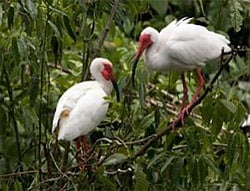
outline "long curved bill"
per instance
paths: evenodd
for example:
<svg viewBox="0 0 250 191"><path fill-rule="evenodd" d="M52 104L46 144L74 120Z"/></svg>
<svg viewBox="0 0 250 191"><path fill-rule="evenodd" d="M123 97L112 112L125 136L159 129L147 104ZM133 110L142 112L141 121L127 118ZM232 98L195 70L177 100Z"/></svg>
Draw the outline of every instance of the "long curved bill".
<svg viewBox="0 0 250 191"><path fill-rule="evenodd" d="M111 80L114 90L115 90L117 102L120 102L120 95L118 86L116 81L115 80Z"/></svg>
<svg viewBox="0 0 250 191"><path fill-rule="evenodd" d="M136 56L135 57L132 63L132 83L134 87L135 83L135 79L133 78L135 78L135 74L137 65L138 62L140 57Z"/></svg>

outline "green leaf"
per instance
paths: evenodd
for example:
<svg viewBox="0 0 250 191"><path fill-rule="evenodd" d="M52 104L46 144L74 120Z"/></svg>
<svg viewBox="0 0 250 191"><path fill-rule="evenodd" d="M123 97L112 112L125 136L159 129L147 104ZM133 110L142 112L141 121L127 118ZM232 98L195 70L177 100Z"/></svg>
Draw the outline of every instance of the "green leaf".
<svg viewBox="0 0 250 191"><path fill-rule="evenodd" d="M168 0L150 0L149 2L153 9L160 15L165 15L166 12L168 7Z"/></svg>
<svg viewBox="0 0 250 191"><path fill-rule="evenodd" d="M128 157L125 155L121 153L116 153L112 155L107 158L103 164L104 165L108 166L111 165L116 165L122 163L126 160L127 160Z"/></svg>
<svg viewBox="0 0 250 191"><path fill-rule="evenodd" d="M158 162L158 160L164 156L165 154L166 153L161 153L157 155L150 161L152 162L149 162L147 168L149 168L153 165Z"/></svg>
<svg viewBox="0 0 250 191"><path fill-rule="evenodd" d="M139 100L141 105L143 106L145 102L145 90L144 85L145 84L141 83L139 85Z"/></svg>
<svg viewBox="0 0 250 191"><path fill-rule="evenodd" d="M243 18L241 14L241 11L243 11L243 7L242 6L237 0L231 0L229 3L230 8L230 12L231 22L236 32L240 31L243 21Z"/></svg>
<svg viewBox="0 0 250 191"><path fill-rule="evenodd" d="M148 183L146 175L141 168L137 168L139 169L136 169L135 174L135 186L134 190L137 191L144 191L148 190L149 185L149 181Z"/></svg>
<svg viewBox="0 0 250 191"><path fill-rule="evenodd" d="M39 76L37 75L32 75L31 79L30 88L30 105L31 107L34 106L36 98L37 98L39 91L39 85L40 81L39 80Z"/></svg>
<svg viewBox="0 0 250 191"><path fill-rule="evenodd" d="M13 25L14 19L14 7L10 6L8 12L8 28L11 29Z"/></svg>
<svg viewBox="0 0 250 191"><path fill-rule="evenodd" d="M15 181L14 186L14 190L17 191L22 190L22 183L18 181Z"/></svg>
<svg viewBox="0 0 250 191"><path fill-rule="evenodd" d="M32 19L35 19L37 15L37 11L36 6L34 2L30 0L26 0L27 7L29 11L29 13Z"/></svg>
<svg viewBox="0 0 250 191"><path fill-rule="evenodd" d="M17 39L17 44L19 55L22 57L20 58L25 58L26 57L28 52L27 51L27 44L24 38L21 38Z"/></svg>
<svg viewBox="0 0 250 191"><path fill-rule="evenodd" d="M199 169L198 171L198 175L200 179L200 184L203 184L205 180L208 175L208 167L205 162L203 157L200 157L198 160L198 169Z"/></svg>
<svg viewBox="0 0 250 191"><path fill-rule="evenodd" d="M12 48L12 52L13 54L12 55L16 62L19 63L20 61L20 56L18 48L17 38L15 37L13 37L12 40L11 44Z"/></svg>
<svg viewBox="0 0 250 191"><path fill-rule="evenodd" d="M174 160L172 171L171 169L171 174L174 184L178 184L181 178L183 172L182 172L184 164L184 159L186 158L182 157L177 158L175 161Z"/></svg>
<svg viewBox="0 0 250 191"><path fill-rule="evenodd" d="M52 21L48 20L48 23L54 32L57 37L60 37L61 36L59 31L57 27Z"/></svg>
<svg viewBox="0 0 250 191"><path fill-rule="evenodd" d="M198 185L199 181L198 171L199 171L197 162L197 158L196 157L192 157L190 162L190 166L191 172L190 172L192 179L192 184L197 185Z"/></svg>
<svg viewBox="0 0 250 191"><path fill-rule="evenodd" d="M213 115L214 109L215 108L210 106L213 106L214 103L212 102L214 102L211 95L208 95L204 100L202 105L200 109L203 121L207 123L208 124L209 124L211 119Z"/></svg>
<svg viewBox="0 0 250 191"><path fill-rule="evenodd" d="M59 9L57 8L59 7L55 8L51 6L48 6L49 9L53 11L62 15L65 15L66 17L67 14Z"/></svg>
<svg viewBox="0 0 250 191"><path fill-rule="evenodd" d="M157 128L159 126L160 122L160 118L161 118L159 109L157 108L156 108L154 113L154 117L155 121L154 119L155 123L155 128Z"/></svg>
<svg viewBox="0 0 250 191"><path fill-rule="evenodd" d="M165 163L162 167L160 172L163 173L168 166L169 168L169 166L176 157L175 156L172 156L168 157L168 158Z"/></svg>
<svg viewBox="0 0 250 191"><path fill-rule="evenodd" d="M204 160L204 161L208 166L209 167L215 172L218 174L222 173L221 172L219 168L218 169L214 161L212 161L208 156L203 156Z"/></svg>
<svg viewBox="0 0 250 191"><path fill-rule="evenodd" d="M154 112L153 112L151 113L150 113L143 118L140 123L140 127L144 129L148 128L149 127L153 124L154 124Z"/></svg>
<svg viewBox="0 0 250 191"><path fill-rule="evenodd" d="M64 24L69 35L76 43L76 35L73 30L70 24L70 21L68 16L64 15L63 14L63 18Z"/></svg>
<svg viewBox="0 0 250 191"><path fill-rule="evenodd" d="M234 114L237 110L237 107L231 102L225 99L221 99L223 100L220 100L223 105L232 113Z"/></svg>

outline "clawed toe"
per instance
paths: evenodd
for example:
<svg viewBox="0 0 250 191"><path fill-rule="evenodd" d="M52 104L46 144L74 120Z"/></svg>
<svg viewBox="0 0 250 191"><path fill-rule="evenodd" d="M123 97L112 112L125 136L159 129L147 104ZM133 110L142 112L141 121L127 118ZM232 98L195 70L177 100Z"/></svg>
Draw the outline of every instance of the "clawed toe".
<svg viewBox="0 0 250 191"><path fill-rule="evenodd" d="M190 106L185 106L187 107L182 108L179 112L176 119L173 121L172 125L172 129L175 130L176 130L178 123L182 123L181 124L183 127L185 123L185 117L190 114Z"/></svg>

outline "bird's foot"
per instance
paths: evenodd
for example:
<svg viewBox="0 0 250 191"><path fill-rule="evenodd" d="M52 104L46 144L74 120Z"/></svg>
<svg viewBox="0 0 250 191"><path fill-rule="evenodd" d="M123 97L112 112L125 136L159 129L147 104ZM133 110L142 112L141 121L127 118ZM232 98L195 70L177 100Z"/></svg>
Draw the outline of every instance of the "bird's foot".
<svg viewBox="0 0 250 191"><path fill-rule="evenodd" d="M190 113L190 106L189 105L187 106L180 111L180 118L182 126L184 126L185 122L185 117L189 115Z"/></svg>
<svg viewBox="0 0 250 191"><path fill-rule="evenodd" d="M81 172L85 171L85 165L81 162L79 162L79 168Z"/></svg>
<svg viewBox="0 0 250 191"><path fill-rule="evenodd" d="M176 130L178 125L184 126L185 122L185 117L190 114L190 105L187 106L182 108L181 108L178 114L176 119L175 119L172 124L172 128L175 132Z"/></svg>
<svg viewBox="0 0 250 191"><path fill-rule="evenodd" d="M172 123L172 128L174 132L176 132L178 123L179 123L179 118L176 118Z"/></svg>

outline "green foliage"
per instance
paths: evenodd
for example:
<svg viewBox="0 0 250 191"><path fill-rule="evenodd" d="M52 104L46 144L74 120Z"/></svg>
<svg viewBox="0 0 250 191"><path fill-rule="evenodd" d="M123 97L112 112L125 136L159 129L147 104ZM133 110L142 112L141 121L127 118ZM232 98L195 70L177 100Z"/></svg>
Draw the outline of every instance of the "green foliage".
<svg viewBox="0 0 250 191"><path fill-rule="evenodd" d="M250 109L250 70L249 49L244 57L237 56L229 65L228 71L224 71L207 96L195 109L187 119L184 127L175 132L169 131L159 139L151 144L142 156L135 157L136 153L153 137L174 120L183 92L178 72L169 71L166 75L147 71L142 59L138 63L135 87L130 84L132 60L137 47L137 40L141 30L149 24L159 30L175 18L180 18L185 16L194 17L195 22L206 24L209 29L225 34L232 28L237 32L245 27L249 27L249 5L248 1L232 0L207 1L197 0L183 1L179 0L159 1L120 1L110 26L107 26L114 0L60 1L53 0L45 1L28 1L6 1L0 2L0 154L0 190L199 190L249 190L250 165L249 128L240 128L240 124ZM62 141L58 142L51 133L51 123L58 98L67 88L76 83L90 78L88 68L91 61L96 56L106 57L112 61L116 78L121 92L122 102L116 103L114 94L106 100L111 103L107 116L97 129L88 135L92 151L90 156L85 155L86 171L79 171L75 147ZM217 69L217 64L211 64L202 69L207 82L213 77ZM190 71L186 76L191 96L196 88L196 79ZM249 34L246 42L250 43ZM108 36L103 36L106 30Z"/></svg>
<svg viewBox="0 0 250 191"><path fill-rule="evenodd" d="M238 1L232 0L229 2L230 8L230 13L231 11L230 15L232 24L235 29L236 32L239 32L240 31L243 20L243 18L241 14L242 10L243 12L243 8L242 6Z"/></svg>

